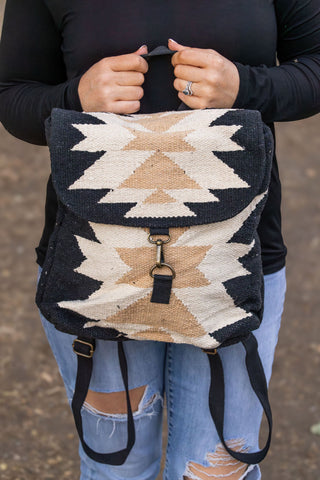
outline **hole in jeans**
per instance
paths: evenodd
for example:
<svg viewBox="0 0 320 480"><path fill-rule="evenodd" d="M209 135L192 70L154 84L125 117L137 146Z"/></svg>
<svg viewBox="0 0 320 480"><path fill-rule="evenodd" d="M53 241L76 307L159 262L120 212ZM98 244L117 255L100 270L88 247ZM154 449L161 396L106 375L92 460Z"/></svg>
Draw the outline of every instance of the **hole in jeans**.
<svg viewBox="0 0 320 480"><path fill-rule="evenodd" d="M84 411L96 417L96 435L100 434L106 421L112 420L112 431L108 436L110 439L116 430L118 422L127 421L127 412L126 391L105 393L106 392L96 392L92 390L88 390L86 400L83 405ZM151 418L160 413L163 406L163 398L159 392L154 393L147 401L148 393L147 385L129 390L129 393L133 415L138 419L144 417ZM161 401L161 405L160 409L155 407L159 399ZM136 431L138 431L140 423L135 423ZM69 399L70 406L73 398ZM116 403L116 400L120 401L122 403Z"/></svg>
<svg viewBox="0 0 320 480"><path fill-rule="evenodd" d="M92 390L88 390L88 393L85 401L85 405L89 410L91 406L95 411L99 411L100 414L123 414L127 412L126 392L124 391L106 393L104 392L96 392ZM146 386L141 386L129 390L129 395L132 409L133 413L139 409L139 405L143 397L146 390Z"/></svg>
<svg viewBox="0 0 320 480"><path fill-rule="evenodd" d="M212 480L216 478L222 479L225 478L229 480L243 480L254 467L254 465L248 465L237 460L230 456L221 443L219 443L214 452L208 452L205 459L211 464L207 467L193 461L189 462L188 463L182 480ZM226 442L230 448L236 451L247 452L249 448L245 448L245 441L242 439L234 439Z"/></svg>

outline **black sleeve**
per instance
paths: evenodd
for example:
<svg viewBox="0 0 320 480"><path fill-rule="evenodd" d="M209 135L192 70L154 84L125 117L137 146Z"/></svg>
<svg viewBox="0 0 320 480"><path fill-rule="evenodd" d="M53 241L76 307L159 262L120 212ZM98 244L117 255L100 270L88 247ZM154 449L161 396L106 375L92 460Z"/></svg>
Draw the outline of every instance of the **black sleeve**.
<svg viewBox="0 0 320 480"><path fill-rule="evenodd" d="M13 135L27 142L42 145L46 144L44 129L44 121L49 115L53 107L82 110L77 90L80 76L67 81L64 64L60 47L61 37L48 10L42 0L7 0L0 46L0 120L8 131Z"/></svg>
<svg viewBox="0 0 320 480"><path fill-rule="evenodd" d="M280 65L268 68L265 64L253 67L235 62L240 76L240 89L233 108L239 108L256 109L260 111L265 122L286 121L302 119L320 112L320 0L275 0L278 31L277 56Z"/></svg>

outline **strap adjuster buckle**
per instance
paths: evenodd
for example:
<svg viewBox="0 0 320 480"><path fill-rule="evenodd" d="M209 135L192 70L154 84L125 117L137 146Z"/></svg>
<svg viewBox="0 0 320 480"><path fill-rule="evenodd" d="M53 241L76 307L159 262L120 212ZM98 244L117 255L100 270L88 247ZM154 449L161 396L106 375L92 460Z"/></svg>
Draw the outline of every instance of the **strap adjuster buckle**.
<svg viewBox="0 0 320 480"><path fill-rule="evenodd" d="M82 356L88 358L92 358L95 349L94 345L89 342L84 341L79 339L75 339L72 344L73 350L77 355ZM89 351L88 353L84 353L82 347L82 351L80 350L81 351L76 350L76 347L75 343L77 342L86 346L89 347ZM80 347L81 349L81 346Z"/></svg>
<svg viewBox="0 0 320 480"><path fill-rule="evenodd" d="M216 355L218 353L216 348L212 350L208 349L200 349L205 353L211 355Z"/></svg>

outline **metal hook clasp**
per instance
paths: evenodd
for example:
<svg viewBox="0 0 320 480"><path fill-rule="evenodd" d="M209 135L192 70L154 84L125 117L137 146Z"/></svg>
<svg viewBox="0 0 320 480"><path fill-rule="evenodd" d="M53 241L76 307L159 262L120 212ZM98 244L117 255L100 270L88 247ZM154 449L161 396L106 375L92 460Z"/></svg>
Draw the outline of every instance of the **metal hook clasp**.
<svg viewBox="0 0 320 480"><path fill-rule="evenodd" d="M153 240L153 235L151 234L148 235L148 241L153 244L157 244L157 243L159 240L162 241L163 244L165 244L169 242L170 242L171 238L170 234L169 233L162 235L169 237L165 240L157 239L158 240Z"/></svg>
<svg viewBox="0 0 320 480"><path fill-rule="evenodd" d="M169 234L164 235L168 237L165 241L159 238L156 240L153 239L151 234L149 234L148 239L149 242L156 245L156 262L151 268L149 272L150 276L154 279L154 273L153 273L156 268L161 268L165 266L166 267L170 269L172 273L172 277L175 278L175 272L174 268L170 265L166 263L165 263L163 251L163 245L167 243L171 240L170 234Z"/></svg>
<svg viewBox="0 0 320 480"><path fill-rule="evenodd" d="M149 272L151 277L154 278L154 273L153 273L156 268L159 268L166 267L170 269L172 274L172 279L174 279L176 275L175 271L172 266L166 263L162 263L159 265L156 264L151 267L150 272Z"/></svg>
<svg viewBox="0 0 320 480"><path fill-rule="evenodd" d="M161 267L161 260L163 253L163 242L161 239L157 239L156 244L157 249L156 252L156 265L157 267Z"/></svg>

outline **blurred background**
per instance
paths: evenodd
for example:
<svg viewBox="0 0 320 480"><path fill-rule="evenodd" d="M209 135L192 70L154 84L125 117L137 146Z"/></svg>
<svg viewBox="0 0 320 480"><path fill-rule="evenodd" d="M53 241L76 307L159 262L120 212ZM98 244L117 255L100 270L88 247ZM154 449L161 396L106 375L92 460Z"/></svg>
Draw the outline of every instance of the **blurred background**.
<svg viewBox="0 0 320 480"><path fill-rule="evenodd" d="M10 136L0 124L0 331L0 385L0 478L4 480L47 480L51 479L74 480L79 479L78 443L72 416L57 367L43 331L34 300L37 270L34 249L38 243L43 228L46 181L49 173L49 158L47 148L30 145ZM320 423L320 340L319 325L320 295L320 201L319 193L320 171L320 115L302 121L277 124L277 152L283 187L283 230L288 249L287 266L288 289L285 308L270 386L270 395L274 418L274 432L270 452L261 466L264 480L320 480L320 432L310 428ZM0 31L5 1L0 0ZM166 444L166 428L163 437L164 451Z"/></svg>

